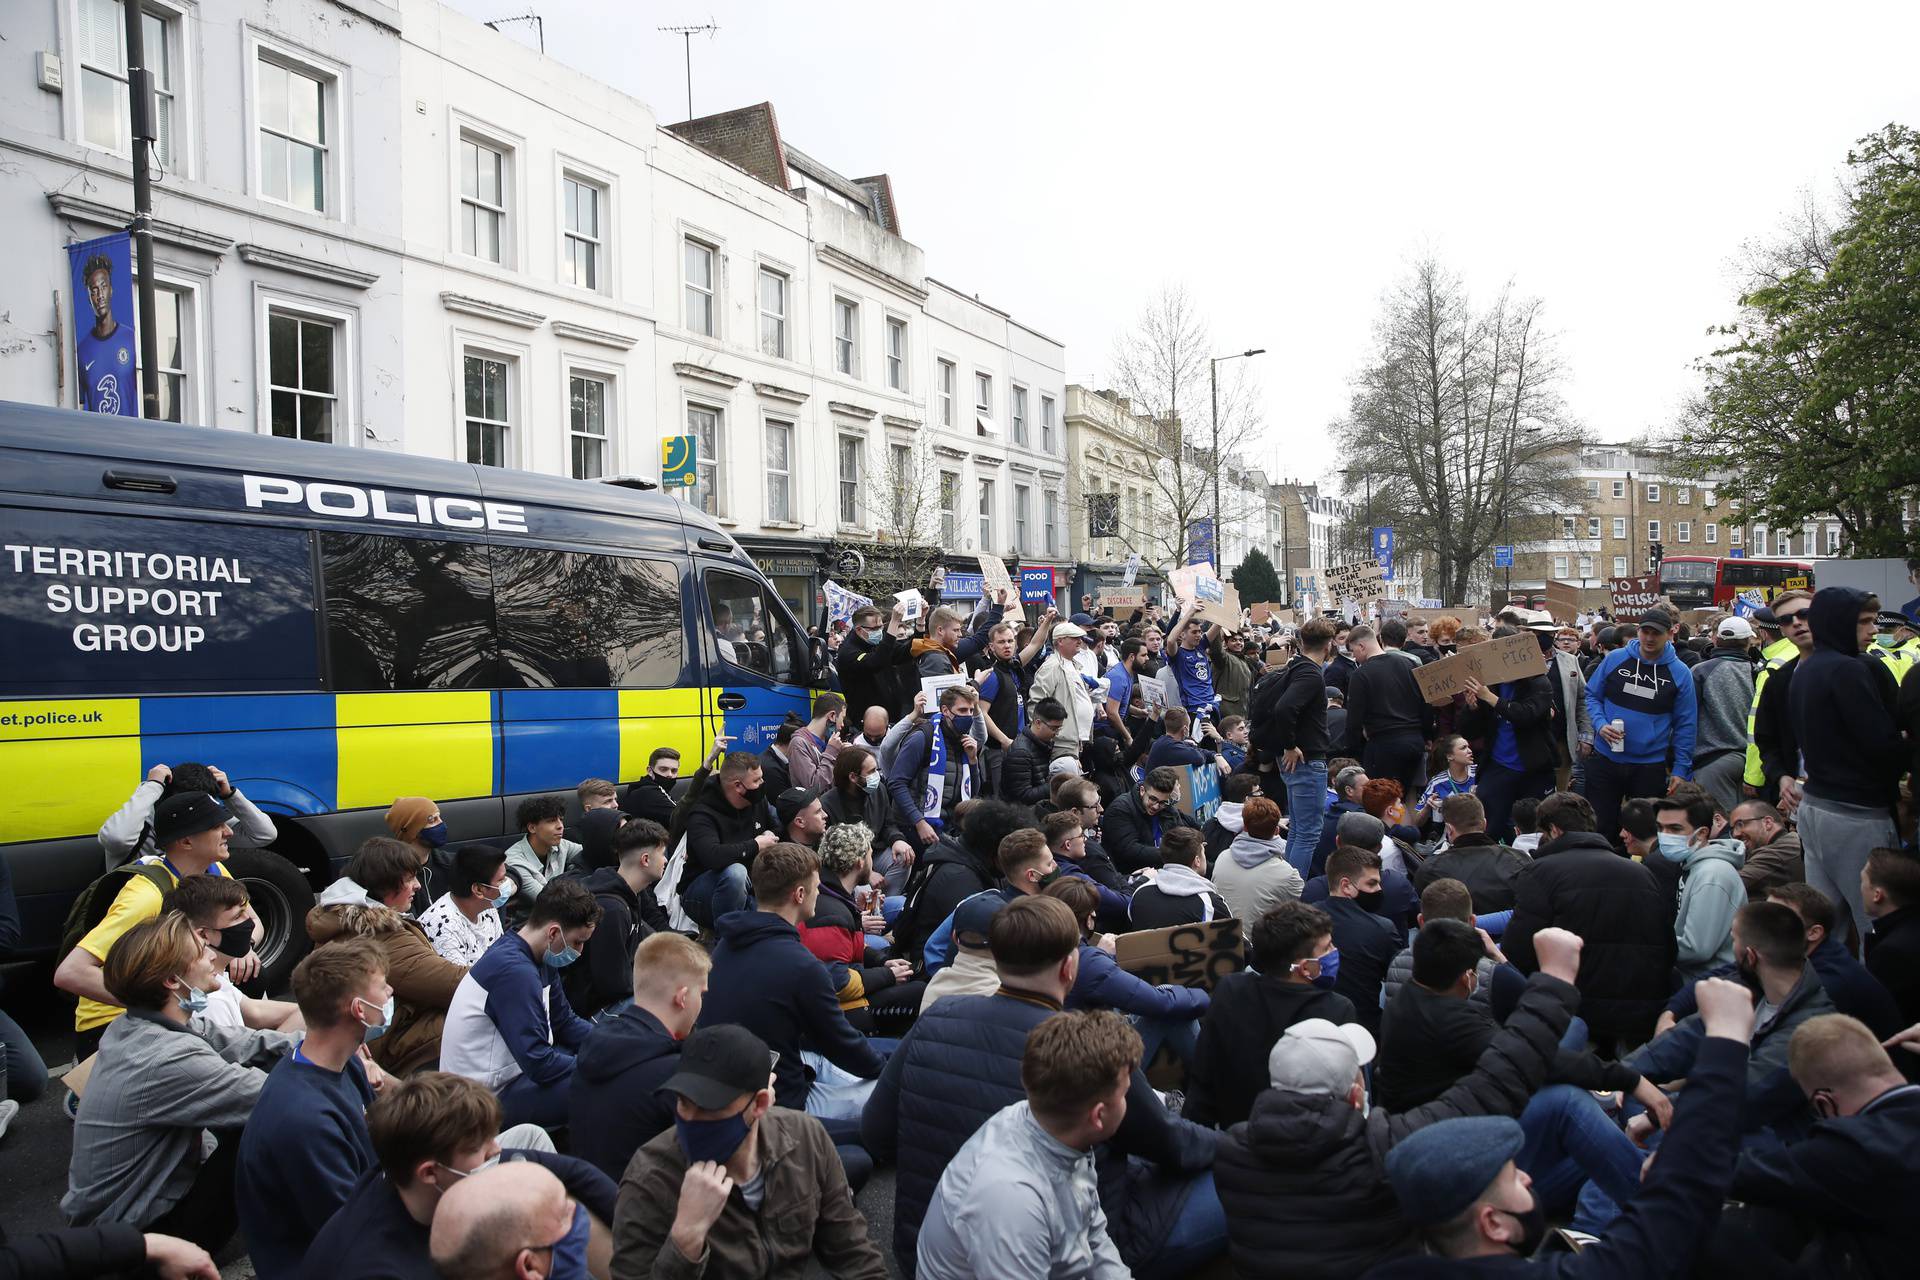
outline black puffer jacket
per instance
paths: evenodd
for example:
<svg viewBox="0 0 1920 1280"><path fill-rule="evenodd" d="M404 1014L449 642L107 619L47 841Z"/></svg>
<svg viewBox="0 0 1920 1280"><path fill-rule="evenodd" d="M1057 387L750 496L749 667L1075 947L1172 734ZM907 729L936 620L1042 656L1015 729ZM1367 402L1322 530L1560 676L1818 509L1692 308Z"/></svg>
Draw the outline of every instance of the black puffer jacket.
<svg viewBox="0 0 1920 1280"><path fill-rule="evenodd" d="M1545 843L1516 882L1516 905L1502 940L1502 950L1513 963L1529 974L1537 968L1532 935L1549 926L1570 930L1585 940L1578 982L1583 1000L1582 1014L1596 1037L1647 1040L1672 988L1671 974L1677 950L1671 912L1651 871L1616 853L1601 834L1574 832Z"/></svg>
<svg viewBox="0 0 1920 1280"><path fill-rule="evenodd" d="M1214 1176L1228 1223L1232 1264L1241 1277L1285 1276L1290 1280L1347 1280L1390 1256L1411 1251L1415 1243L1386 1175L1385 1160L1392 1147L1416 1131L1444 1119L1480 1115L1518 1116L1547 1074L1579 999L1575 989L1556 979L1535 974L1516 1009L1469 1074L1430 1104L1396 1115L1376 1106L1365 1115L1345 1097L1267 1089L1256 1098L1250 1119L1220 1136Z"/></svg>
<svg viewBox="0 0 1920 1280"><path fill-rule="evenodd" d="M990 862L963 846L952 833L942 833L941 837L917 859L909 875L903 909L893 924L897 953L907 955L918 967L928 937L965 898L994 887L995 877Z"/></svg>
<svg viewBox="0 0 1920 1280"><path fill-rule="evenodd" d="M864 823L874 832L873 851L876 857L904 838L904 832L894 817L892 798L884 783L870 792L862 789L852 795L842 790L830 789L822 794L821 801L830 826L848 823Z"/></svg>
<svg viewBox="0 0 1920 1280"><path fill-rule="evenodd" d="M1422 892L1437 879L1450 878L1462 882L1469 889L1475 914L1490 914L1510 909L1515 905L1517 879L1529 863L1528 857L1499 843L1484 832L1463 834L1445 851L1428 859L1415 869L1411 877L1414 887Z"/></svg>
<svg viewBox="0 0 1920 1280"><path fill-rule="evenodd" d="M1140 799L1140 787L1134 787L1107 807L1101 823L1102 843L1117 868L1126 873L1160 865L1158 845L1166 832L1182 827L1196 827L1195 822L1172 803L1157 814L1149 815Z"/></svg>
<svg viewBox="0 0 1920 1280"><path fill-rule="evenodd" d="M1048 798L1051 745L1039 741L1029 729L1018 734L1006 751L1001 764L999 797L1007 801L1031 806Z"/></svg>
<svg viewBox="0 0 1920 1280"><path fill-rule="evenodd" d="M1510 697L1503 697L1492 707L1474 699L1456 720L1456 731L1474 743L1477 758L1484 762L1492 762L1495 737L1502 720L1513 727L1519 756L1527 772L1553 769L1558 761L1553 749L1553 687L1547 676L1533 676L1514 682Z"/></svg>

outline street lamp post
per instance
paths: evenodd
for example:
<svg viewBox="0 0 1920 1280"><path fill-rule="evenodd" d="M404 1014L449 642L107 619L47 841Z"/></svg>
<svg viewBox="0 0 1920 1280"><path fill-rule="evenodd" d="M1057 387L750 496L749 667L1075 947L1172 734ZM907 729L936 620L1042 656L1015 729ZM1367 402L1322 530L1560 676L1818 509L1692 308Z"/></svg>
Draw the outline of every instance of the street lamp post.
<svg viewBox="0 0 1920 1280"><path fill-rule="evenodd" d="M1216 575L1220 575L1222 569L1221 552L1221 467L1218 410L1217 365L1224 360L1256 356L1264 353L1264 349L1249 349L1242 352L1210 358L1210 385L1212 408L1213 527L1212 544L1212 560Z"/></svg>

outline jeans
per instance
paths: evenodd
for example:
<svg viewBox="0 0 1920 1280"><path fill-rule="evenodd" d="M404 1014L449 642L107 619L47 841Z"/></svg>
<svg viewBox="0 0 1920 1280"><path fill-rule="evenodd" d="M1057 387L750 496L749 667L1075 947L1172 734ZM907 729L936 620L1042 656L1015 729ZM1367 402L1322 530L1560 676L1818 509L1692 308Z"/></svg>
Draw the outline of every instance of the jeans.
<svg viewBox="0 0 1920 1280"><path fill-rule="evenodd" d="M1807 883L1825 894L1837 906L1845 905L1859 941L1854 954L1862 953L1871 923L1865 913L1860 882L1861 870L1873 848L1897 846L1899 840L1888 811L1806 796L1795 815L1803 846Z"/></svg>
<svg viewBox="0 0 1920 1280"><path fill-rule="evenodd" d="M1597 832L1617 845L1620 838L1619 812L1623 801L1634 798L1656 798L1665 794L1668 774L1664 763L1632 764L1616 760L1604 740L1598 740L1594 751L1585 761L1585 795L1595 811Z"/></svg>
<svg viewBox="0 0 1920 1280"><path fill-rule="evenodd" d="M877 1083L877 1079L863 1079L838 1067L823 1055L810 1050L803 1050L800 1055L814 1076L805 1104L807 1113L823 1120L834 1119L859 1121L866 1102Z"/></svg>
<svg viewBox="0 0 1920 1280"><path fill-rule="evenodd" d="M704 928L711 930L716 919L731 912L748 909L752 901L746 864L735 863L720 871L704 871L681 889L682 904L691 918Z"/></svg>
<svg viewBox="0 0 1920 1280"><path fill-rule="evenodd" d="M1141 1065L1143 1070L1150 1066L1162 1047L1168 1047L1181 1066L1190 1066L1197 1043L1198 1018L1168 1018L1130 1015L1130 1020L1141 1037L1143 1046Z"/></svg>
<svg viewBox="0 0 1920 1280"><path fill-rule="evenodd" d="M1591 1179L1597 1189L1617 1205L1630 1200L1637 1189L1643 1155L1587 1091L1568 1085L1550 1085L1534 1095L1518 1118L1526 1139L1515 1163L1533 1177L1535 1194L1548 1209L1573 1203L1582 1183ZM1605 1224L1576 1217L1576 1228L1590 1231Z"/></svg>
<svg viewBox="0 0 1920 1280"><path fill-rule="evenodd" d="M1303 881L1309 878L1314 853L1320 839L1326 816L1325 796L1328 778L1326 760L1302 761L1290 771L1281 774L1289 818L1289 830L1286 845L1286 860L1300 875Z"/></svg>
<svg viewBox="0 0 1920 1280"><path fill-rule="evenodd" d="M625 997L603 1008L593 1015L590 1021L595 1025L612 1020L634 1003L632 997Z"/></svg>
<svg viewBox="0 0 1920 1280"><path fill-rule="evenodd" d="M498 1090L504 1126L508 1128L523 1124L535 1124L548 1129L562 1127L568 1124L570 1077L544 1087L522 1073Z"/></svg>
<svg viewBox="0 0 1920 1280"><path fill-rule="evenodd" d="M40 1097L49 1082L47 1069L27 1034L5 1012L0 1012L0 1097L27 1104Z"/></svg>
<svg viewBox="0 0 1920 1280"><path fill-rule="evenodd" d="M1554 783L1554 770L1516 771L1488 760L1479 767L1475 790L1485 809L1486 831L1494 840L1504 842L1511 838L1510 819L1514 801L1523 798L1538 798L1549 793Z"/></svg>
<svg viewBox="0 0 1920 1280"><path fill-rule="evenodd" d="M1148 1216L1158 1207L1181 1197L1177 1214L1153 1253L1123 1258L1135 1275L1145 1280L1174 1280L1225 1254L1229 1242L1225 1214L1216 1190L1212 1169L1192 1178L1155 1172L1130 1182L1130 1199ZM1147 1232L1128 1232L1130 1242L1143 1243Z"/></svg>
<svg viewBox="0 0 1920 1280"><path fill-rule="evenodd" d="M842 1162L850 1191L856 1196L871 1176L875 1167L875 1160L862 1144L860 1119L856 1116L852 1119L827 1119L822 1121Z"/></svg>

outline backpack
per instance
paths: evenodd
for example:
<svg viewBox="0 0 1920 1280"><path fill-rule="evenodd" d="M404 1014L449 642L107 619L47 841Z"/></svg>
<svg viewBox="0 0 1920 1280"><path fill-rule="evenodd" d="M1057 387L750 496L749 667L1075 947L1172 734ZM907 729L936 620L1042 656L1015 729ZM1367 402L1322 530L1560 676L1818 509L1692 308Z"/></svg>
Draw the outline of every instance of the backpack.
<svg viewBox="0 0 1920 1280"><path fill-rule="evenodd" d="M1286 666L1268 673L1257 682L1247 696L1246 704L1250 744L1271 757L1280 754L1281 746L1276 735L1277 725L1275 717L1282 698L1295 676L1295 665L1291 662Z"/></svg>
<svg viewBox="0 0 1920 1280"><path fill-rule="evenodd" d="M175 887L174 878L165 866L157 863L132 862L108 871L90 883L73 902L62 928L59 956L64 959L94 927L104 919L121 890L132 880L142 878L148 879L163 896Z"/></svg>

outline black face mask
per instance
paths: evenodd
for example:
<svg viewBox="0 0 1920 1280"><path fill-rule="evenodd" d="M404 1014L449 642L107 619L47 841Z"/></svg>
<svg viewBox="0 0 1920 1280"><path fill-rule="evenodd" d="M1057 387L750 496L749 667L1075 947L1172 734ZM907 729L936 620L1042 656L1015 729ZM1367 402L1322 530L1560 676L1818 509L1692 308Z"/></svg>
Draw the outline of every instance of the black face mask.
<svg viewBox="0 0 1920 1280"><path fill-rule="evenodd" d="M1370 912L1377 912L1384 901L1384 889L1370 892L1362 892L1358 894L1355 900L1362 908Z"/></svg>
<svg viewBox="0 0 1920 1280"><path fill-rule="evenodd" d="M251 920L243 920L219 932L219 938L215 945L216 950L231 958L241 958L253 951L253 925Z"/></svg>
<svg viewBox="0 0 1920 1280"><path fill-rule="evenodd" d="M1053 870L1040 876L1037 882L1040 888L1044 888L1059 879L1064 872L1057 864Z"/></svg>
<svg viewBox="0 0 1920 1280"><path fill-rule="evenodd" d="M1522 1257L1532 1257L1544 1240L1548 1229L1546 1215L1537 1196L1531 1208L1525 1213L1506 1212L1522 1225L1522 1238L1512 1246Z"/></svg>

